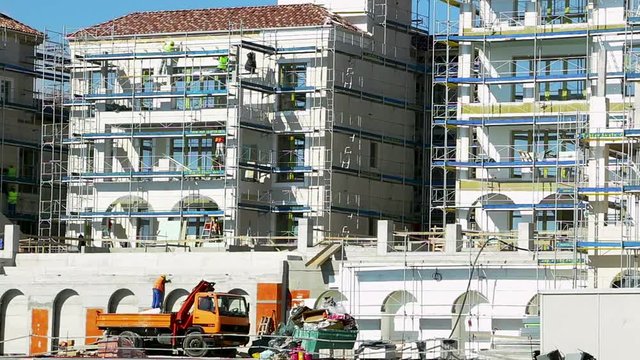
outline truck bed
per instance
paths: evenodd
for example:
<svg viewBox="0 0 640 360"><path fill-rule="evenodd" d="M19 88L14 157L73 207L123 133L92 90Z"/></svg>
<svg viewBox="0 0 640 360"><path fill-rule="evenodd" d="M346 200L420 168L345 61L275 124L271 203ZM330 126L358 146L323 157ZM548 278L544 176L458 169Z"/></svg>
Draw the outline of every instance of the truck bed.
<svg viewBox="0 0 640 360"><path fill-rule="evenodd" d="M99 314L97 317L96 324L98 328L102 329L127 328L164 328L169 329L171 325L171 318L174 314Z"/></svg>

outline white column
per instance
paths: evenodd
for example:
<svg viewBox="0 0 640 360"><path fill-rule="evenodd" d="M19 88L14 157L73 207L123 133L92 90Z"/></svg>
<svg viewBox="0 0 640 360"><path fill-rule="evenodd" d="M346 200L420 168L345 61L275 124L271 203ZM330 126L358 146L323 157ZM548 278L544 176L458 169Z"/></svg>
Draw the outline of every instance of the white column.
<svg viewBox="0 0 640 360"><path fill-rule="evenodd" d="M388 245L392 242L393 238L393 230L394 226L393 221L387 220L377 220L377 255L384 255L388 253Z"/></svg>
<svg viewBox="0 0 640 360"><path fill-rule="evenodd" d="M313 247L313 228L311 219L307 218L300 218L298 221L297 250L303 253L307 252L309 248Z"/></svg>
<svg viewBox="0 0 640 360"><path fill-rule="evenodd" d="M462 249L462 228L460 224L447 224L445 230L445 253L456 253Z"/></svg>
<svg viewBox="0 0 640 360"><path fill-rule="evenodd" d="M7 260L12 264L15 260L15 257L18 252L19 246L19 240L21 236L21 233L18 225L8 224L4 228L3 245L3 249L0 250L0 259Z"/></svg>

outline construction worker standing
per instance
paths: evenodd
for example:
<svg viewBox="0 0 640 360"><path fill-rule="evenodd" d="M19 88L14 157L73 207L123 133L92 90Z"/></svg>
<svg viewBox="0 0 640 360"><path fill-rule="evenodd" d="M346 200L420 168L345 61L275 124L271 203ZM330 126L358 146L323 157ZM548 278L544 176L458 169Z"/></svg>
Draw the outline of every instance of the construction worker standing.
<svg viewBox="0 0 640 360"><path fill-rule="evenodd" d="M7 199L8 209L8 215L11 216L16 215L16 211L17 203L19 195L17 190L16 187L11 187L8 193Z"/></svg>
<svg viewBox="0 0 640 360"><path fill-rule="evenodd" d="M172 59L168 58L163 58L161 64L161 66L160 73L167 74L168 74L168 67L169 65L173 65L173 63ZM165 41L162 48L163 52L167 53L176 51L174 41Z"/></svg>
<svg viewBox="0 0 640 360"><path fill-rule="evenodd" d="M154 283L153 290L153 294L152 309L161 309L163 304L165 288L165 284L172 282L166 278L168 277L164 274L158 277Z"/></svg>

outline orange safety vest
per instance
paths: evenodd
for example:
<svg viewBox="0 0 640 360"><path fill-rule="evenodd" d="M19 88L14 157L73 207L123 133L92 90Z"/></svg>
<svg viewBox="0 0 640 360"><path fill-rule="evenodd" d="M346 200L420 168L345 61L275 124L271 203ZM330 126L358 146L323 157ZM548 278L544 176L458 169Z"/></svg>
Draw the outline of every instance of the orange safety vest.
<svg viewBox="0 0 640 360"><path fill-rule="evenodd" d="M164 292L165 290L165 281L167 280L162 277L160 277L155 281L153 289L154 288L155 289L161 290L159 291Z"/></svg>

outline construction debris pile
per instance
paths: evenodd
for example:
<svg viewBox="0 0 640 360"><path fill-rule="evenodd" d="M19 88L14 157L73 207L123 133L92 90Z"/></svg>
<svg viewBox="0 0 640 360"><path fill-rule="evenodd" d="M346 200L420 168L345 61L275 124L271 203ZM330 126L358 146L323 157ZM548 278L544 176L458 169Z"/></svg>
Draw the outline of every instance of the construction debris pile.
<svg viewBox="0 0 640 360"><path fill-rule="evenodd" d="M99 340L96 344L83 347L84 348L75 348L74 340L64 341L60 342L58 349L54 357L69 358L69 357L78 358L108 358L131 359L136 359L147 358L144 350L136 348L132 340L124 337L117 338L113 337L108 338Z"/></svg>
<svg viewBox="0 0 640 360"><path fill-rule="evenodd" d="M305 306L297 307L291 310L286 324L280 324L273 337L257 339L252 345L253 351L249 351L254 358L267 359L285 359L304 351L305 359L319 349L332 348L353 348L353 342L348 341L337 346L330 340L334 337L343 338L346 333L348 338L354 341L357 334L357 325L355 319L347 313L343 307L336 303L334 299L329 297L324 299L323 304L317 309L311 309Z"/></svg>

